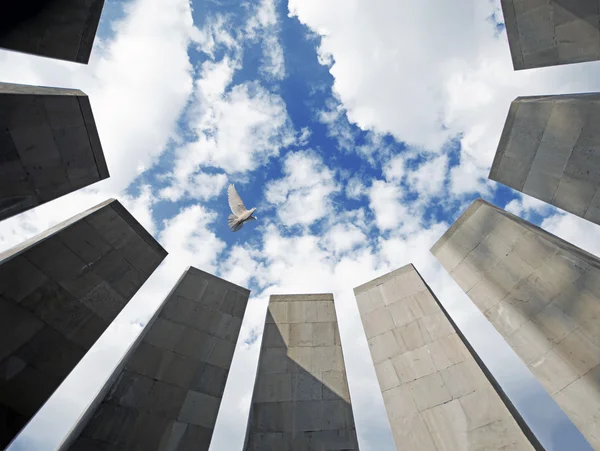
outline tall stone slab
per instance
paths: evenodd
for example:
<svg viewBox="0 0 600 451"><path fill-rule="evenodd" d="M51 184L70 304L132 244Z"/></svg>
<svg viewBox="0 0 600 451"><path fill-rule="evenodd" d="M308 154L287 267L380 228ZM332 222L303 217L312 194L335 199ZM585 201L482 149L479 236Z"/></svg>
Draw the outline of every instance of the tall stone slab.
<svg viewBox="0 0 600 451"><path fill-rule="evenodd" d="M5 4L0 15L0 48L73 62L87 64L89 60L104 3L104 0L31 0L20 2L12 2Z"/></svg>
<svg viewBox="0 0 600 451"><path fill-rule="evenodd" d="M192 267L185 273L131 348L65 443L61 450L86 451L106 449L151 451L155 450L184 451L197 451L208 450L250 292L246 289Z"/></svg>
<svg viewBox="0 0 600 451"><path fill-rule="evenodd" d="M432 248L432 252L528 367L595 449L600 449L600 259L525 221L478 198Z"/></svg>
<svg viewBox="0 0 600 451"><path fill-rule="evenodd" d="M58 225L10 250L0 254L0 448L6 446L52 394L165 257L167 253L123 207L118 201L109 200Z"/></svg>
<svg viewBox="0 0 600 451"><path fill-rule="evenodd" d="M0 220L7 218L86 186L109 177L107 168L88 97L80 90L50 88L0 83Z"/></svg>
<svg viewBox="0 0 600 451"><path fill-rule="evenodd" d="M397 448L408 451L479 450L528 450L543 449L488 370L414 267L410 264L353 289L356 298Z"/></svg>
<svg viewBox="0 0 600 451"><path fill-rule="evenodd" d="M489 178L600 225L600 94L590 94L560 95L552 96L520 97L512 102L492 167Z"/></svg>
<svg viewBox="0 0 600 451"><path fill-rule="evenodd" d="M515 70L600 60L600 43L599 2L595 0L501 0L504 19L513 65Z"/></svg>
<svg viewBox="0 0 600 451"><path fill-rule="evenodd" d="M354 420L332 294L271 295L264 330L245 446L245 451L283 451L358 450Z"/></svg>

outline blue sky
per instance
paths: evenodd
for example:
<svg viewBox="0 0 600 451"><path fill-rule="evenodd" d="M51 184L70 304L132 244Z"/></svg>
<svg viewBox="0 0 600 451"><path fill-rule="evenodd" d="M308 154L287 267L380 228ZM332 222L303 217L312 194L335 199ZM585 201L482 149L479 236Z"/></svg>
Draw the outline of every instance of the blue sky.
<svg viewBox="0 0 600 451"><path fill-rule="evenodd" d="M268 294L298 292L334 292L361 450L394 450L352 288L407 263L414 263L551 450L578 443L577 433L494 330L427 251L476 197L484 198L588 250L600 255L599 231L590 224L486 179L510 103L516 96L592 91L600 89L598 62L518 72L513 72L498 0L470 0L418 2L406 0L255 0L246 2L185 0L107 0L89 66L81 66L0 50L0 73L6 82L80 88L89 95L112 178L0 223L0 251L110 197L117 197L170 253L168 260L142 289L15 445L15 449L51 449L63 436L168 290L185 265L194 265L253 290L211 450L240 449L253 383L246 375L255 369ZM233 235L227 228L226 184L234 182L248 207L257 207L258 219Z"/></svg>

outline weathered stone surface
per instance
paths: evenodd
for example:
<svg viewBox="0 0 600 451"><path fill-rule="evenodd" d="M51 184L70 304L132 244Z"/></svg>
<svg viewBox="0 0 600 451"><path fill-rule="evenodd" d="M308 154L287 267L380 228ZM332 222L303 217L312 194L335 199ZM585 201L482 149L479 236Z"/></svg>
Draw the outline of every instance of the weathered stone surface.
<svg viewBox="0 0 600 451"><path fill-rule="evenodd" d="M597 124L600 117L600 94L575 94L531 97L520 97L512 102L490 174L490 179L494 180L595 223L600 224L597 207L600 196L600 135L597 131ZM461 257L461 252L447 248L440 255L441 261L448 258L445 254L451 254L455 260ZM540 255L523 249L523 257Z"/></svg>
<svg viewBox="0 0 600 451"><path fill-rule="evenodd" d="M83 92L77 90L50 88L0 83L0 146L2 153L0 164L0 221L56 198L109 177L108 171L87 97ZM64 242L73 244L73 250L80 258L90 262L95 260L94 255L109 249L103 239L96 239L82 222L79 226L73 226L72 239L67 238ZM90 237L89 243L81 239L81 235ZM0 47L5 38L0 31Z"/></svg>
<svg viewBox="0 0 600 451"><path fill-rule="evenodd" d="M517 423L483 371L482 364L467 348L465 340L453 326L442 307L412 265L408 265L354 289L362 321L366 331L377 376L396 445L400 449L441 451L468 450L529 450L534 448L519 427L527 427ZM473 252L479 248L484 256L473 260L485 264L499 260L493 252L505 252L508 246L504 240L488 239L470 232L461 234L461 252ZM459 250L442 251L446 263L458 268L461 262ZM498 428L480 432L476 439L469 439L471 432L494 422L499 424ZM384 302L373 304L367 302L380 295ZM474 219L485 224L489 219L480 214ZM474 241L472 236L479 236L480 244Z"/></svg>
<svg viewBox="0 0 600 451"><path fill-rule="evenodd" d="M287 295L271 296L263 336L248 428L245 449L249 451L301 449L312 450L354 450L358 447L343 357L339 338L333 298L332 294L315 294L311 295Z"/></svg>
<svg viewBox="0 0 600 451"><path fill-rule="evenodd" d="M455 255L454 261L439 259L443 266L455 277L455 271L467 257L478 250L467 251L462 241L464 234L457 234L463 227L488 240L512 236L512 246L497 253L498 263L488 271L475 271L469 276L476 280L476 286L466 292L485 315L579 429L594 448L600 448L600 436L596 433L597 419L594 407L589 407L600 395L600 385L582 382L593 380L593 371L600 363L600 287L597 281L600 262L598 258L519 218L479 199L474 202L432 249L434 256ZM562 141L574 141L575 137L566 134L561 136ZM486 222L474 221L477 215L488 217ZM555 124L568 129L569 123ZM495 302L480 301L495 297ZM489 290L487 298L480 291ZM501 299L497 299L499 293L505 293ZM582 397L584 389L589 392ZM478 293L476 287L483 287Z"/></svg>
<svg viewBox="0 0 600 451"><path fill-rule="evenodd" d="M124 431L121 424L107 420L100 423L93 420L76 428L82 435L69 437L72 450L87 449L103 445L116 449L126 443L126 448L146 451L187 451L208 450L239 333L245 307L250 291L192 267L187 271L149 323L136 343L110 378L96 403L94 418L102 418L126 408L128 416L135 417L135 425L128 431ZM124 248L131 239L122 234L114 233L111 237L112 242ZM101 221L108 231L114 219L107 216ZM265 386L264 397L272 396L274 391Z"/></svg>
<svg viewBox="0 0 600 451"><path fill-rule="evenodd" d="M548 1L526 0L501 0L511 54L515 70L592 61L600 59L600 42L599 5L597 1L581 0L552 0Z"/></svg>
<svg viewBox="0 0 600 451"><path fill-rule="evenodd" d="M15 4L5 10L0 19L0 47L20 52L74 62L87 64L89 59L104 3L104 0L85 0L81 1L65 0L57 0L49 2L25 2L21 4ZM74 124L66 118L62 121L68 124ZM61 108L59 103L55 108Z"/></svg>
<svg viewBox="0 0 600 451"><path fill-rule="evenodd" d="M120 255L119 249L114 248L104 230L95 228L93 219L94 215L111 214L115 218L114 229L140 237L146 244L138 249L141 257L153 263L153 270L165 258L166 252L117 201L109 200L62 223L0 255L0 364L2 377L0 381L0 446L6 446L73 369L144 282L147 276L133 282L126 297L120 294L118 288L122 276L110 271L98 271L98 263L108 255Z"/></svg>

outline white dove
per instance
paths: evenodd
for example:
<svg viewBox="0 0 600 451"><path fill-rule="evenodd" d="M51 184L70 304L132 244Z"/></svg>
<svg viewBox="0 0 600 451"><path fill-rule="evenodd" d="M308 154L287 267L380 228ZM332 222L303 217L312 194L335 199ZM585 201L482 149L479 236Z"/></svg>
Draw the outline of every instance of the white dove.
<svg viewBox="0 0 600 451"><path fill-rule="evenodd" d="M232 212L228 218L228 224L230 229L234 232L240 230L245 222L258 219L252 215L257 208L253 208L248 211L233 184L230 184L228 188L228 202Z"/></svg>

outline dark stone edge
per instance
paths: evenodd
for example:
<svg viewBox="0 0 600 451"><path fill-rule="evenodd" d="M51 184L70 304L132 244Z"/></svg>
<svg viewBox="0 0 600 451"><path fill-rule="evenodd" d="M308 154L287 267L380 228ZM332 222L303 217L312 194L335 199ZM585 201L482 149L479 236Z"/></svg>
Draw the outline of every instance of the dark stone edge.
<svg viewBox="0 0 600 451"><path fill-rule="evenodd" d="M90 145L96 164L99 176L99 181L110 177L109 171L107 165L101 144L100 139L94 118L90 102L87 95L84 94L78 97L79 105L84 121Z"/></svg>
<svg viewBox="0 0 600 451"><path fill-rule="evenodd" d="M88 64L99 24L104 4L104 0L95 0L90 7L88 16L86 20L79 47L76 57L76 62L84 64Z"/></svg>
<svg viewBox="0 0 600 451"><path fill-rule="evenodd" d="M30 248L62 231L80 220L85 219L86 217L116 201L115 199L109 199L105 201L51 227L29 239L22 242L3 252L0 252L0 264L4 263L26 251Z"/></svg>
<svg viewBox="0 0 600 451"><path fill-rule="evenodd" d="M129 212L118 200L112 199L110 204L115 211L121 216L138 235L164 259L169 254L160 244Z"/></svg>

